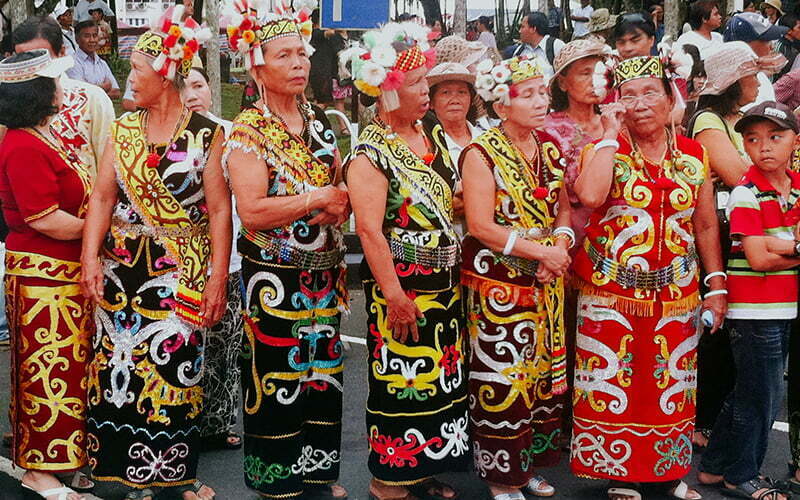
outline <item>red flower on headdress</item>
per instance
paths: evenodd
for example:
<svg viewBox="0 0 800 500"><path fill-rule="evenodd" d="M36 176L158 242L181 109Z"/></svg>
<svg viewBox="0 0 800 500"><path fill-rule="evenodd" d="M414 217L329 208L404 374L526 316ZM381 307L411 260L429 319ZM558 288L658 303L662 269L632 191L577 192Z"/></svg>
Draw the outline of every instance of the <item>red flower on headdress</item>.
<svg viewBox="0 0 800 500"><path fill-rule="evenodd" d="M435 48L431 48L423 53L426 59L425 63L427 68L429 69L433 68L436 64L436 53Z"/></svg>
<svg viewBox="0 0 800 500"><path fill-rule="evenodd" d="M199 49L199 43L194 39L193 39L186 42L186 47L190 50L192 51L192 55L198 51Z"/></svg>
<svg viewBox="0 0 800 500"><path fill-rule="evenodd" d="M170 35L165 39L163 43L164 47L169 48L171 48L175 46L178 40L178 38L174 36Z"/></svg>
<svg viewBox="0 0 800 500"><path fill-rule="evenodd" d="M396 90L401 87L405 77L405 75L403 72L396 70L392 70L387 73L384 81L381 85L381 89L386 90Z"/></svg>
<svg viewBox="0 0 800 500"><path fill-rule="evenodd" d="M243 21L240 23L239 30L244 31L253 29L254 24L250 17L244 17Z"/></svg>
<svg viewBox="0 0 800 500"><path fill-rule="evenodd" d="M371 54L368 52L364 52L366 53L361 54L360 58L363 60L370 60L371 58Z"/></svg>

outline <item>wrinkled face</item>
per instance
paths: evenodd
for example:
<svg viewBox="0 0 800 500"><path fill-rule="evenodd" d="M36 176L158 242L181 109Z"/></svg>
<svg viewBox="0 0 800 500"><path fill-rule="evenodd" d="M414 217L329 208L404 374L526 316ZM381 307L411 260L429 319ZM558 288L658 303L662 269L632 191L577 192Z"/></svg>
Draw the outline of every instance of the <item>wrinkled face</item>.
<svg viewBox="0 0 800 500"><path fill-rule="evenodd" d="M721 26L722 22L722 16L717 6L713 7L709 18L707 22L706 22L709 29L716 30Z"/></svg>
<svg viewBox="0 0 800 500"><path fill-rule="evenodd" d="M207 112L211 106L211 91L208 83L200 72L196 70L192 70L187 78L185 79L184 86L181 92L181 98L185 106L192 111L197 112Z"/></svg>
<svg viewBox="0 0 800 500"><path fill-rule="evenodd" d="M636 132L636 135L645 137L653 134L664 128L668 123L672 106L672 100L666 93L664 83L658 78L639 78L624 83L619 87L620 101L626 108L624 120L628 129Z"/></svg>
<svg viewBox="0 0 800 500"><path fill-rule="evenodd" d="M446 81L436 85L432 91L430 105L439 120L443 122L462 122L466 121L471 101L471 95L469 86L466 82L458 81Z"/></svg>
<svg viewBox="0 0 800 500"><path fill-rule="evenodd" d="M137 107L147 108L151 106L160 99L161 94L172 87L172 83L156 72L152 67L152 58L138 52L133 52L131 58L131 87L134 101Z"/></svg>
<svg viewBox="0 0 800 500"><path fill-rule="evenodd" d="M57 18L57 20L62 27L63 28L71 28L73 24L73 13L71 8L69 10Z"/></svg>
<svg viewBox="0 0 800 500"><path fill-rule="evenodd" d="M772 121L765 119L749 124L743 133L744 145L746 151L753 162L760 170L768 172L782 170L787 168L797 141L797 136L791 129L782 129Z"/></svg>
<svg viewBox="0 0 800 500"><path fill-rule="evenodd" d="M637 28L631 32L627 33L616 40L615 45L622 59L629 59L634 57L649 56L654 42L654 37L648 36L645 32Z"/></svg>
<svg viewBox="0 0 800 500"><path fill-rule="evenodd" d="M402 85L397 91L398 97L401 107L393 112L397 114L403 116L404 121L407 120L413 122L422 118L430 107L429 88L425 77L429 69L424 65L413 70L406 72Z"/></svg>
<svg viewBox="0 0 800 500"><path fill-rule="evenodd" d="M558 77L557 85L568 95L570 99L579 103L590 104L599 104L603 100L594 93L593 81L594 68L601 58L595 57L585 57L570 64Z"/></svg>
<svg viewBox="0 0 800 500"><path fill-rule="evenodd" d="M302 95L308 82L310 67L310 60L303 42L299 36L286 36L268 42L263 49L265 64L254 68L254 76L257 82L271 92L281 94Z"/></svg>
<svg viewBox="0 0 800 500"><path fill-rule="evenodd" d="M509 107L499 103L494 104L495 110L499 116L504 117L510 122L526 129L538 129L543 127L546 114L549 104L549 98L544 79L540 77L535 77L513 85L510 93L511 97Z"/></svg>
<svg viewBox="0 0 800 500"><path fill-rule="evenodd" d="M739 107L746 105L755 101L758 95L759 87L759 83L756 75L754 74L742 78L738 81L741 89L741 97L738 103Z"/></svg>
<svg viewBox="0 0 800 500"><path fill-rule="evenodd" d="M99 29L96 25L91 27L87 27L82 29L76 40L78 45L85 53L90 54L94 53L97 49L98 43Z"/></svg>

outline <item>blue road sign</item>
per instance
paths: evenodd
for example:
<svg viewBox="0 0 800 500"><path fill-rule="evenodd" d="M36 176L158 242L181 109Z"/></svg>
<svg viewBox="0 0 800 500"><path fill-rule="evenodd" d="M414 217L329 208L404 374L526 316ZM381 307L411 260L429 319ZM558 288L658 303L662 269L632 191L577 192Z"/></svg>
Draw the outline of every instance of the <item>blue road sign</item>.
<svg viewBox="0 0 800 500"><path fill-rule="evenodd" d="M390 0L321 0L321 8L320 23L323 28L355 30L364 30L376 28L377 26L388 22L390 17Z"/></svg>

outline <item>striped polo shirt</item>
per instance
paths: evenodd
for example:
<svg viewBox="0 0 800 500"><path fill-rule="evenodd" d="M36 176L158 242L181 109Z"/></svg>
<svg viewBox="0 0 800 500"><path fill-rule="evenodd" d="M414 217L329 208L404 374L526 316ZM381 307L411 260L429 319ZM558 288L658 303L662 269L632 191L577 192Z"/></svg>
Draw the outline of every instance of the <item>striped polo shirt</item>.
<svg viewBox="0 0 800 500"><path fill-rule="evenodd" d="M727 267L728 277L728 319L753 319L758 320L793 319L797 316L798 272L796 268L784 271L760 272L752 270L745 256L741 240L744 236L771 236L794 241L794 228L800 218L800 207L797 202L800 197L800 174L787 171L791 179L791 189L787 200L770 183L756 166L751 166L737 187L732 191L727 208L732 244Z"/></svg>

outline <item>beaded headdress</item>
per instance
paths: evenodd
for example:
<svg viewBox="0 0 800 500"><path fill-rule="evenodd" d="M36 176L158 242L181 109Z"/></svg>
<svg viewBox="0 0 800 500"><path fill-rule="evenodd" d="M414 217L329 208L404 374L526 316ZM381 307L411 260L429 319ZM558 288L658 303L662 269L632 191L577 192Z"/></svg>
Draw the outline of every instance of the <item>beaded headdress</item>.
<svg viewBox="0 0 800 500"><path fill-rule="evenodd" d="M489 59L481 61L476 68L477 73L475 87L477 92L485 102L499 101L507 106L510 102L512 86L532 78L543 78L544 74L541 66L537 59L531 59L524 56L520 56L501 61L498 65L493 66L493 62Z"/></svg>
<svg viewBox="0 0 800 500"><path fill-rule="evenodd" d="M191 16L182 21L184 10L184 5L177 5L167 10L154 26L158 27L146 32L139 37L133 50L154 58L152 66L158 73L170 80L174 79L176 74L187 77L192 67L192 61L203 43L212 37L208 28L202 28Z"/></svg>
<svg viewBox="0 0 800 500"><path fill-rule="evenodd" d="M43 49L37 49L29 52L37 56L23 61L9 62L10 57L0 61L0 84L5 83L21 83L31 81L41 77L52 78L56 78L73 66L73 60L71 56L67 56L62 58L52 59L49 52Z"/></svg>
<svg viewBox="0 0 800 500"><path fill-rule="evenodd" d="M286 0L278 0L274 12L264 12L257 4L255 0L234 0L232 4L233 13L231 21L227 29L228 38L231 49L243 55L246 69L265 64L261 49L262 45L281 37L290 36L300 36L304 42L308 53L314 53L310 43L313 28L310 16L312 10L315 5L314 1L294 2L295 11Z"/></svg>
<svg viewBox="0 0 800 500"><path fill-rule="evenodd" d="M356 88L361 92L372 97L379 97L385 110L392 111L400 107L396 91L402 84L406 73L422 66L433 67L436 62L435 52L429 45L430 29L413 22L389 23L376 30L366 32L362 39L363 46L356 46L340 53L340 60L351 63L351 71Z"/></svg>

